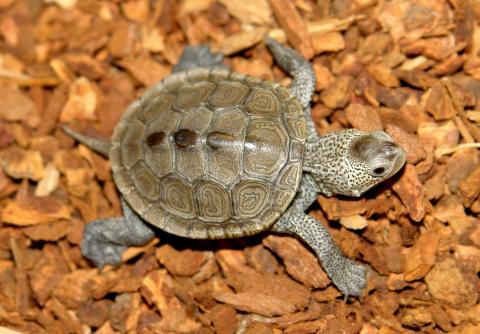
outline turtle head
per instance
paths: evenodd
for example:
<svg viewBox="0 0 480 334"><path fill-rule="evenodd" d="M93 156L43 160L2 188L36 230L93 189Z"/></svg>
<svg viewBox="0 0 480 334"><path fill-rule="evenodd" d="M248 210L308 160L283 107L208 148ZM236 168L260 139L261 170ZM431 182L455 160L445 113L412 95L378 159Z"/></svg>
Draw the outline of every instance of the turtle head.
<svg viewBox="0 0 480 334"><path fill-rule="evenodd" d="M399 171L406 161L406 154L404 149L394 142L388 134L382 131L366 132L354 129L350 129L328 134L311 143L307 143L304 170L312 174L320 187L322 193L328 196L335 194L354 196L359 196L375 185L389 178Z"/></svg>

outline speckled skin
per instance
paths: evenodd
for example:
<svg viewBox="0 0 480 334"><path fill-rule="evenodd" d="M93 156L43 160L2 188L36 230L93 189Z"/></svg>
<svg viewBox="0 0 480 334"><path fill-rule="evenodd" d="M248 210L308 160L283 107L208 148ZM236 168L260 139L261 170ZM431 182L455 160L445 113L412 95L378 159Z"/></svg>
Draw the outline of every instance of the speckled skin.
<svg viewBox="0 0 480 334"><path fill-rule="evenodd" d="M271 231L291 234L299 237L316 253L323 267L339 290L346 296L360 296L362 290L366 285L365 268L344 256L322 224L304 212L314 202L319 192L329 196L336 194L359 196L370 188L395 174L405 163L405 153L386 133L377 131L369 133L352 129L334 133L321 137L317 136L310 114L310 101L315 85L315 76L310 64L292 49L283 46L268 38L266 43L280 66L294 78L290 89L300 102L308 119L308 138L306 144L302 179L295 198L287 210L271 227ZM123 217L94 221L86 226L82 248L82 253L99 267L109 264L118 265L121 261L121 256L127 245L143 245L155 236L150 227L122 200ZM187 47L175 71L205 66L222 66L222 56L218 54L211 54L207 46ZM108 151L109 143L90 139L70 130L66 130L73 137L100 152Z"/></svg>

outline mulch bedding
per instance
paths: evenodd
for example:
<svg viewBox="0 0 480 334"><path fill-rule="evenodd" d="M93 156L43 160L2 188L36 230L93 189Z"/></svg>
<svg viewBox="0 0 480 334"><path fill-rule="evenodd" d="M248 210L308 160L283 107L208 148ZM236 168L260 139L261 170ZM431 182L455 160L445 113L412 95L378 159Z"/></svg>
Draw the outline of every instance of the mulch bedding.
<svg viewBox="0 0 480 334"><path fill-rule="evenodd" d="M464 0L340 0L336 1L284 0L128 0L0 0L0 333L285 333L480 333L479 277L480 265L480 170L478 144L480 137L480 2ZM400 174L357 199L320 197L310 213L327 226L346 255L368 266L370 274L363 298L344 300L323 271L312 253L295 238L267 233L237 240L191 241L162 233L145 247L129 248L120 267L97 270L81 255L79 246L85 223L98 218L120 215L119 197L111 176L108 160L67 137L57 126L64 122L84 133L99 138L108 138L126 106L150 86L169 74L184 46L205 43L226 55L225 63L235 70L288 85L291 80L275 65L262 40L265 34L291 45L312 62L318 78L311 114L320 134L351 127L367 130L383 129L408 151L407 164Z"/></svg>

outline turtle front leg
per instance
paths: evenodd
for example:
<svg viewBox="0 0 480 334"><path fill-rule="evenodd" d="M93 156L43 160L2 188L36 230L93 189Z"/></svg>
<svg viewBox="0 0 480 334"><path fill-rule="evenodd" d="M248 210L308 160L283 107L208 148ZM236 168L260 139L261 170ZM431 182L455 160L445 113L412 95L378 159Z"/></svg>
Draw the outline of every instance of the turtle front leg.
<svg viewBox="0 0 480 334"><path fill-rule="evenodd" d="M292 76L293 80L291 84L290 89L301 105L307 118L307 122L309 137L316 137L317 133L311 117L311 110L310 103L316 84L316 76L310 63L306 60L298 53L294 49L284 46L271 38L266 38L265 42L280 67Z"/></svg>
<svg viewBox="0 0 480 334"><path fill-rule="evenodd" d="M207 45L200 45L196 46L187 46L185 47L177 65L175 65L173 69L173 73L184 71L189 69L200 68L226 67L223 63L223 55L218 53L212 53Z"/></svg>
<svg viewBox="0 0 480 334"><path fill-rule="evenodd" d="M322 266L335 285L346 297L351 296L360 296L363 288L366 286L366 277L365 268L346 257L337 246L326 228L318 221L312 217L305 214L305 211L311 204L315 200L319 190L313 178L309 174L304 174L297 195L289 208L286 212L271 228L275 232L291 234L297 236L305 242L317 255Z"/></svg>
<svg viewBox="0 0 480 334"><path fill-rule="evenodd" d="M121 263L121 256L128 246L139 246L145 244L155 236L154 232L129 206L122 197L122 207L124 216L113 218L97 220L86 225L82 242L81 247L82 254L93 262L96 266L100 268L108 264L116 266Z"/></svg>

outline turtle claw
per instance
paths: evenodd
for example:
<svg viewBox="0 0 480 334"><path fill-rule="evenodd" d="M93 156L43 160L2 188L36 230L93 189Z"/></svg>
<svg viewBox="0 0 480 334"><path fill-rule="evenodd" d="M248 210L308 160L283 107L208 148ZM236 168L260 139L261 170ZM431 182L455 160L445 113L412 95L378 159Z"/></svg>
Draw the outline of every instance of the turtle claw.
<svg viewBox="0 0 480 334"><path fill-rule="evenodd" d="M353 296L358 297L362 295L362 291L365 287L367 283L366 278L366 268L362 265L360 265L351 260L343 256L338 258L335 264L335 269L331 272L328 273L335 286L343 293L346 299L349 296Z"/></svg>

